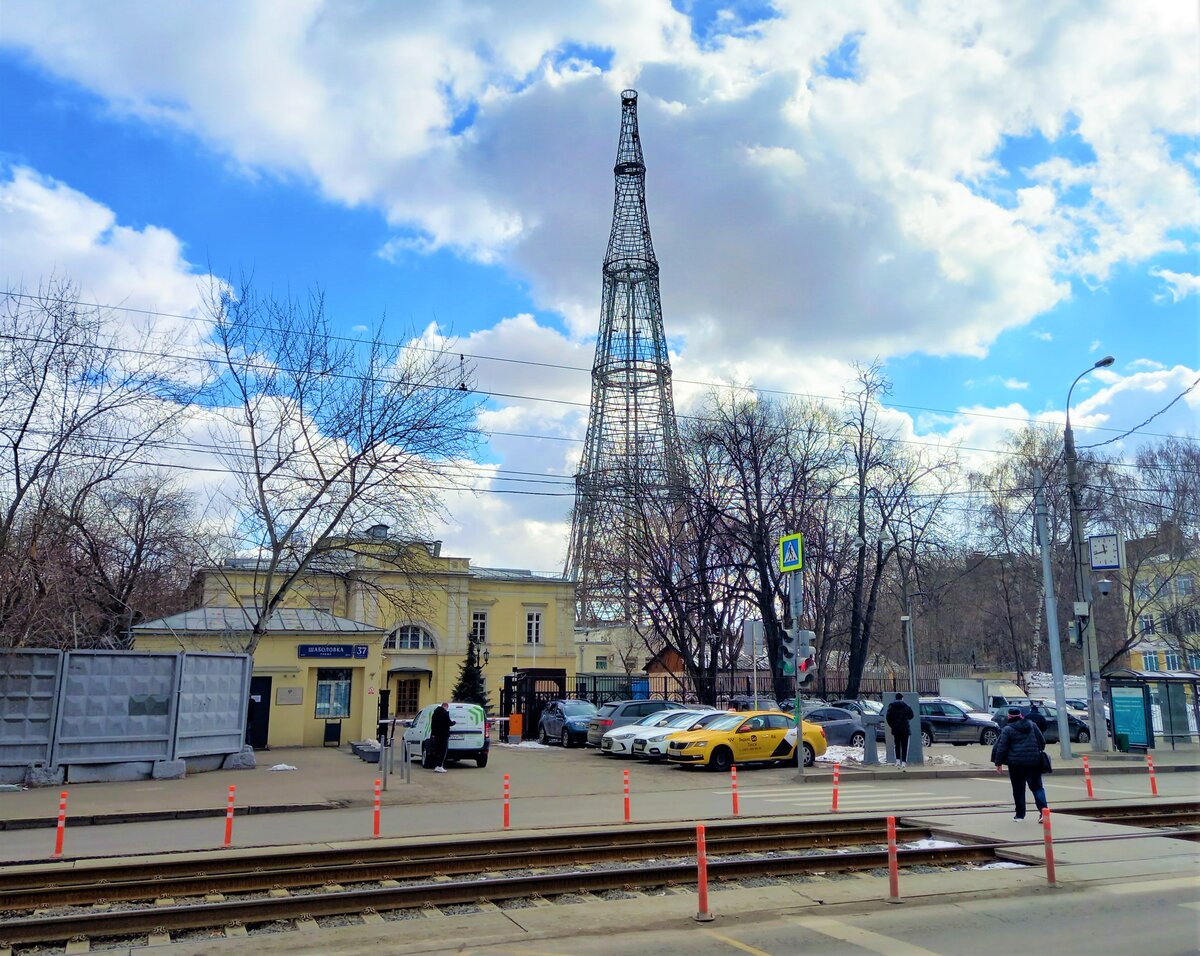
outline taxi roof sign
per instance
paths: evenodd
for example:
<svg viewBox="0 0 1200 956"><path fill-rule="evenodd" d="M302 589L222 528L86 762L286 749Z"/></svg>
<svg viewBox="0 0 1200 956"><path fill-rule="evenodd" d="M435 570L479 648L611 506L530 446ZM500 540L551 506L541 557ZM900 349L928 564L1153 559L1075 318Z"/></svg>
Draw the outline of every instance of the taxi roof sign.
<svg viewBox="0 0 1200 956"><path fill-rule="evenodd" d="M799 571L803 568L803 536L800 532L780 537L779 542L779 553L780 559L779 568L781 573L787 573Z"/></svg>

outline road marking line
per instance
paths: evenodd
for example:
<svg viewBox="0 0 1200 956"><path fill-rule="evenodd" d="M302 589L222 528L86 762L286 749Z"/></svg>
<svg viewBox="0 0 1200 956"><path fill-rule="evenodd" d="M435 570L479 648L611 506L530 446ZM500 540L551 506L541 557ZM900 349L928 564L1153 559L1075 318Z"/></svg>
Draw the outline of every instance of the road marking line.
<svg viewBox="0 0 1200 956"><path fill-rule="evenodd" d="M1103 892L1120 895L1151 893L1156 893L1166 890L1180 888L1200 888L1200 877L1194 876L1183 877L1152 881L1137 881L1120 884L1107 885L1102 887Z"/></svg>
<svg viewBox="0 0 1200 956"><path fill-rule="evenodd" d="M826 917L794 917L791 921L802 927L885 956L940 956L933 951L887 936L879 934Z"/></svg>
<svg viewBox="0 0 1200 956"><path fill-rule="evenodd" d="M1179 905L1185 907L1200 910L1200 902L1186 902Z"/></svg>
<svg viewBox="0 0 1200 956"><path fill-rule="evenodd" d="M708 935L735 948L753 956L771 956L764 951L711 930L706 930L703 931Z"/></svg>
<svg viewBox="0 0 1200 956"><path fill-rule="evenodd" d="M1093 777L1094 789L1099 794L1119 793L1136 796L1146 796L1146 790L1141 790L1131 791L1098 784ZM1044 780L1044 786L1062 789L1066 789L1081 793L1086 791L1083 783L1070 785L1055 783L1046 783Z"/></svg>

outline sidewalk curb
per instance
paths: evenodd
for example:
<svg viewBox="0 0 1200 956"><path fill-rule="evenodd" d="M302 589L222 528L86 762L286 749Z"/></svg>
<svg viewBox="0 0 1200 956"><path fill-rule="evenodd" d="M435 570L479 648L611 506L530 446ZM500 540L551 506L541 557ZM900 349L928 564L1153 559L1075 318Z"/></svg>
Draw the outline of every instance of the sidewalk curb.
<svg viewBox="0 0 1200 956"><path fill-rule="evenodd" d="M220 807L122 813L106 813L68 817L68 826L109 825L131 823L144 823L226 816L226 808ZM348 801L308 804L256 805L235 807L235 816L342 809L352 806ZM0 819L0 831L56 827L58 821L55 817Z"/></svg>
<svg viewBox="0 0 1200 956"><path fill-rule="evenodd" d="M894 769L871 771L848 765L841 766L842 779L871 780L898 780L932 778L942 779L975 777L994 773L994 768L991 764L974 767L964 767L937 769L914 768L910 771ZM1146 774L1146 768L1141 763L1128 766L1091 766L1092 776L1118 774ZM1200 764L1177 764L1173 765L1155 765L1156 774L1176 772L1200 772ZM832 779L832 772L818 772L814 775L812 768L806 768L803 783L829 783ZM1053 776L1083 776L1083 766L1054 767Z"/></svg>

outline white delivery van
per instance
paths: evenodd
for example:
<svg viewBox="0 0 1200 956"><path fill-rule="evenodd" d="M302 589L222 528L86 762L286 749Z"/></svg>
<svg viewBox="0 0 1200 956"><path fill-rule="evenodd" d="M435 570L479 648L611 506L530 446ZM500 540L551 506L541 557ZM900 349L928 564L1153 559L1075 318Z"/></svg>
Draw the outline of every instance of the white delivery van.
<svg viewBox="0 0 1200 956"><path fill-rule="evenodd" d="M474 760L479 768L487 766L490 745L485 709L475 704L451 702L449 706L450 718L452 722L446 761ZM428 769L433 766L433 749L430 733L432 712L441 704L434 704L423 708L412 721L412 725L404 730L403 740L407 745L410 759L420 759L422 767Z"/></svg>

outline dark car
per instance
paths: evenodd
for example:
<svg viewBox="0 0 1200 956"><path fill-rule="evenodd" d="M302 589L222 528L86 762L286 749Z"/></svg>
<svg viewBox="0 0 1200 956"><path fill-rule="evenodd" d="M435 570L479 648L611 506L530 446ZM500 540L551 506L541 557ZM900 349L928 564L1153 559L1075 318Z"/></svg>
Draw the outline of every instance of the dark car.
<svg viewBox="0 0 1200 956"><path fill-rule="evenodd" d="M807 709L802 716L805 721L815 723L821 726L829 744L856 747L864 746L866 739L866 728L858 714L843 708L828 706Z"/></svg>
<svg viewBox="0 0 1200 956"><path fill-rule="evenodd" d="M731 696L728 700L727 709L730 711L739 712L755 710L779 710L780 706L773 698L763 694L758 695L757 700L753 695L739 694Z"/></svg>
<svg viewBox="0 0 1200 956"><path fill-rule="evenodd" d="M990 715L968 712L956 703L942 698L922 698L919 703L922 744L927 747L934 743L951 743L956 745L978 743L990 745L998 739L1000 727Z"/></svg>
<svg viewBox="0 0 1200 956"><path fill-rule="evenodd" d="M866 699L844 699L831 702L831 706L853 711L860 716L883 716L884 710L884 705L877 701Z"/></svg>
<svg viewBox="0 0 1200 956"><path fill-rule="evenodd" d="M599 747L603 735L613 729L631 724L642 718L661 711L684 709L685 705L672 701L651 699L649 700L636 700L614 701L601 705L597 712L588 722L586 738L586 746Z"/></svg>
<svg viewBox="0 0 1200 956"><path fill-rule="evenodd" d="M546 704L539 719L539 728L538 739L543 745L555 740L566 747L586 742L589 721L597 714L597 707L588 701L575 699L554 700Z"/></svg>
<svg viewBox="0 0 1200 956"><path fill-rule="evenodd" d="M1056 743L1059 739L1057 720L1057 707L1044 704L1038 706L1047 723L1043 736L1048 743ZM1068 729L1072 742L1085 743L1090 741L1090 730L1086 721L1068 713ZM1004 726L1008 720L1008 708L1001 708L994 711L993 718L999 726ZM1018 705L1023 715L1028 716L1031 708L1029 705Z"/></svg>

